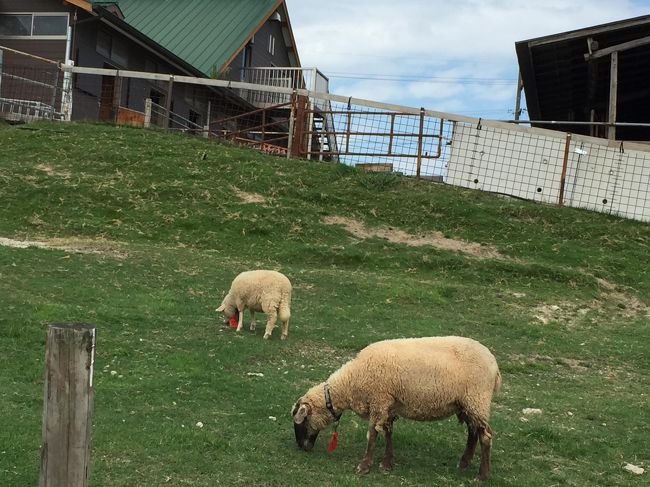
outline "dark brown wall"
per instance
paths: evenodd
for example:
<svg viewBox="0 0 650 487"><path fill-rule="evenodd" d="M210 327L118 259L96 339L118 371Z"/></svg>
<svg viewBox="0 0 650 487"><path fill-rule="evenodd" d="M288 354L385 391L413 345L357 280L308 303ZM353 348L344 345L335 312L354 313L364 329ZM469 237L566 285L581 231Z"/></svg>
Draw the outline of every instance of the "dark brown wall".
<svg viewBox="0 0 650 487"><path fill-rule="evenodd" d="M56 61L63 61L65 57L65 52L66 40L40 40L0 38L0 44L10 48L18 50ZM69 12L72 20L72 14L76 8L69 5L64 5L61 0L0 0L0 10L4 13L45 12ZM13 56L9 53L4 53L4 63L21 63L34 64L24 58L21 59Z"/></svg>
<svg viewBox="0 0 650 487"><path fill-rule="evenodd" d="M21 12L60 12L71 11L76 7L69 5L64 5L63 0L2 0L1 5L3 13Z"/></svg>
<svg viewBox="0 0 650 487"><path fill-rule="evenodd" d="M277 67L288 67L290 63L282 32L282 26L281 22L273 21L267 21L256 34L252 47L252 62L251 67L270 67L272 63ZM244 60L243 52L240 52L237 56L231 63L227 78L239 82L242 78L243 59ZM271 55L268 51L269 36L272 33L276 38L275 51L275 55Z"/></svg>
<svg viewBox="0 0 650 487"><path fill-rule="evenodd" d="M0 44L19 51L24 52L55 61L60 62L64 60L65 56L66 40L43 40L21 39L4 39L0 38ZM29 66L38 66L44 64L39 61L35 61L31 58L13 53L9 51L4 51L4 63Z"/></svg>
<svg viewBox="0 0 650 487"><path fill-rule="evenodd" d="M137 71L152 71L168 74L184 74L157 55L120 33L97 21L78 24L74 39L75 50L72 55L77 66L99 68L110 68ZM75 75L74 85L75 89L73 115L74 120L96 120L99 113L101 100L111 97L111 81L97 75ZM160 102L164 106L167 89L167 82L158 82L133 78L129 79L125 78L122 82L122 94L120 105L140 112L144 111L145 99L150 96L153 90L164 95ZM173 87L173 111L188 119L190 109L202 113L206 113L208 95L205 88L197 88L201 92L192 97L196 100L192 106L186 100L193 87L176 83ZM96 51L97 33L100 29L112 36L122 40L128 45L128 61L126 65L120 65Z"/></svg>

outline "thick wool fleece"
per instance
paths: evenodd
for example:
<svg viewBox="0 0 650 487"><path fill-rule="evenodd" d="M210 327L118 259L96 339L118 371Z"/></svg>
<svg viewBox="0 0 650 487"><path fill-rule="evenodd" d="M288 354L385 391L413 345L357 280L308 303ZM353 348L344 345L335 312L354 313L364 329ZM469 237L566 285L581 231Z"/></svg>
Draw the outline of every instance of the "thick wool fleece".
<svg viewBox="0 0 650 487"><path fill-rule="evenodd" d="M290 310L292 287L288 278L279 272L268 270L254 270L240 273L233 281L229 291L223 300L222 305L223 311L227 317L233 316L237 310L240 314L238 331L241 327L243 311L248 308L251 312L263 312L269 315L265 337L269 337L277 319L283 322L282 337L286 338L289 320L291 315Z"/></svg>
<svg viewBox="0 0 650 487"><path fill-rule="evenodd" d="M393 418L400 417L423 421L442 419L455 414L464 414L474 427L484 427L488 425L492 396L501 386L501 377L496 360L490 351L477 341L468 338L451 336L388 340L372 344L360 351L357 356L331 375L327 381L330 391L334 408L338 413L350 409L360 416L371 421L379 432ZM325 409L322 383L307 391L302 400L312 405L315 415L311 418L315 427L325 426L331 422L331 414Z"/></svg>

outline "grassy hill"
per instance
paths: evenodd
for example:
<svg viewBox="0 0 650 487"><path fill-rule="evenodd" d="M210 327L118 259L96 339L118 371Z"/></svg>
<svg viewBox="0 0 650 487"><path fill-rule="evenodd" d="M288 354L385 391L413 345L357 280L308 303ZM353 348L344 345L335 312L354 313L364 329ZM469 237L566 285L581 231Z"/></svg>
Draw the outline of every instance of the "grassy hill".
<svg viewBox="0 0 650 487"><path fill-rule="evenodd" d="M49 323L88 322L98 326L92 464L93 486L176 485L471 485L478 466L462 473L455 468L466 442L463 428L453 419L432 423L397 422L395 427L396 469L386 476L375 469L361 480L353 472L365 449L365 422L349 412L342 417L338 451L328 455L324 438L309 455L295 447L290 410L295 400L370 342L388 338L454 334L474 337L492 349L501 367L504 385L493 406L493 481L494 486L579 485L630 485L641 480L622 468L628 462L648 468L650 300L650 225L570 208L559 209L386 174L368 174L346 166L268 157L243 149L187 137L128 128L75 124L41 124L0 129L0 412L0 485L34 486L38 477L46 328ZM272 268L284 272L294 283L294 300L288 341L262 340L262 332L234 334L214 311L236 273L253 268ZM542 408L542 415L523 416L522 408Z"/></svg>

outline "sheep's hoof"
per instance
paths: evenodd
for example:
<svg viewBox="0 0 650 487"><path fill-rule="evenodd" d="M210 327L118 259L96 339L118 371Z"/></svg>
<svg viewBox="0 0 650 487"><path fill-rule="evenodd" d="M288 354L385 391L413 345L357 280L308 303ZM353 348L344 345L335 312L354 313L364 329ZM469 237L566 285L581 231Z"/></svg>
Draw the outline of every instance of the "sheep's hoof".
<svg viewBox="0 0 650 487"><path fill-rule="evenodd" d="M468 468L469 467L471 463L471 459L467 459L461 458L461 460L459 462L458 467L460 470L464 470Z"/></svg>
<svg viewBox="0 0 650 487"><path fill-rule="evenodd" d="M364 475L370 472L370 468L371 466L365 462L361 462L356 468L356 473L360 475Z"/></svg>
<svg viewBox="0 0 650 487"><path fill-rule="evenodd" d="M489 478L489 474L481 474L479 473L475 479L477 481L482 481L480 482L487 481Z"/></svg>
<svg viewBox="0 0 650 487"><path fill-rule="evenodd" d="M394 466L394 461L391 459L387 459L389 460L384 459L380 464L379 469L385 472L388 472L392 470Z"/></svg>
<svg viewBox="0 0 650 487"><path fill-rule="evenodd" d="M282 339L280 340L286 340L288 336L289 335L283 334L282 334L280 338Z"/></svg>
<svg viewBox="0 0 650 487"><path fill-rule="evenodd" d="M251 326L249 329L251 333L255 333L256 328L254 327L256 326Z"/></svg>
<svg viewBox="0 0 650 487"><path fill-rule="evenodd" d="M271 335L272 334L265 334L263 338L267 340L270 339Z"/></svg>

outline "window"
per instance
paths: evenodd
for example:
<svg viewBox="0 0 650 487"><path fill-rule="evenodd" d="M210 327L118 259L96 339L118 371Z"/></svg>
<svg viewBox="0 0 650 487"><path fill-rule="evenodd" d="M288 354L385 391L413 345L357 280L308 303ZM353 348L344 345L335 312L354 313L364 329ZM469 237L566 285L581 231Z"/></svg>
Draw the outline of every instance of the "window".
<svg viewBox="0 0 650 487"><path fill-rule="evenodd" d="M96 49L97 53L113 61L121 66L127 66L128 62L128 47L125 41L111 36L111 35L104 31L98 31L97 34Z"/></svg>
<svg viewBox="0 0 650 487"><path fill-rule="evenodd" d="M268 51L271 55L274 55L275 51L275 38L271 33L269 36L269 40Z"/></svg>
<svg viewBox="0 0 650 487"><path fill-rule="evenodd" d="M193 110L191 109L190 108L188 119L190 123L196 126L200 126L201 122L201 115Z"/></svg>
<svg viewBox="0 0 650 487"><path fill-rule="evenodd" d="M69 22L67 13L14 13L12 14L0 14L0 37L16 37L33 38L56 39L65 39L67 36L67 31Z"/></svg>

